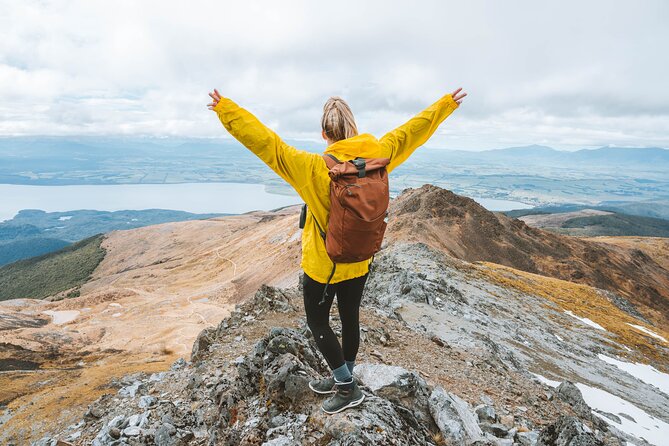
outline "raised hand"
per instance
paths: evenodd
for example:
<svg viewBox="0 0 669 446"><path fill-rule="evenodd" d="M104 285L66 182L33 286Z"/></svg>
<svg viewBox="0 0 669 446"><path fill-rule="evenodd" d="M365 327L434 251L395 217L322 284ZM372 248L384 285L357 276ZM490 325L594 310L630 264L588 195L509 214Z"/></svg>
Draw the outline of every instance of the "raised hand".
<svg viewBox="0 0 669 446"><path fill-rule="evenodd" d="M462 86L451 93L452 96L454 101L459 104L461 103L463 98L467 95L467 93L461 92L462 88Z"/></svg>
<svg viewBox="0 0 669 446"><path fill-rule="evenodd" d="M218 103L221 99L221 95L215 88L214 91L209 93L209 95L212 99L213 100L211 103L207 104L208 108L208 109L213 110L214 108Z"/></svg>

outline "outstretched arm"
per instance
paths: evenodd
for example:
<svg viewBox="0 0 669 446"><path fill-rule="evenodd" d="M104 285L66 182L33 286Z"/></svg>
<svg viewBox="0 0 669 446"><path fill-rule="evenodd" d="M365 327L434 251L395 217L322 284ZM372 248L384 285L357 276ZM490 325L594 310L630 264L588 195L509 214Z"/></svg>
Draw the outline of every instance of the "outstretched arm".
<svg viewBox="0 0 669 446"><path fill-rule="evenodd" d="M208 104L208 108L216 112L221 122L231 135L256 155L299 193L311 177L311 173L318 162L323 163L319 155L297 149L287 144L274 132L263 124L252 114L229 99L222 96L215 90L208 95L212 98L213 102Z"/></svg>
<svg viewBox="0 0 669 446"><path fill-rule="evenodd" d="M391 152L390 162L386 169L389 173L407 159L414 151L428 140L444 120L457 108L466 94L461 92L462 88L459 88L453 92L444 96L401 126L389 132L380 139L380 143L387 148Z"/></svg>

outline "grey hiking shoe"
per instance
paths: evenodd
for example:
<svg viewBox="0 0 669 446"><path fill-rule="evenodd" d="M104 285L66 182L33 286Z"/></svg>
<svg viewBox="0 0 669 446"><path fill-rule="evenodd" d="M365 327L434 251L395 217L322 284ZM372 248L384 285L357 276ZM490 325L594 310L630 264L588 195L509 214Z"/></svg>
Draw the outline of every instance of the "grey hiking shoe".
<svg viewBox="0 0 669 446"><path fill-rule="evenodd" d="M325 413L332 414L340 412L348 408L356 406L360 404L364 400L365 396L359 388L354 378L349 390L345 390L345 387L337 383L337 389L335 394L331 397L325 400L322 404L322 409Z"/></svg>
<svg viewBox="0 0 669 446"><path fill-rule="evenodd" d="M315 392L319 394L326 394L335 393L336 391L334 378L332 376L327 378L321 379L314 379L309 382L309 387Z"/></svg>

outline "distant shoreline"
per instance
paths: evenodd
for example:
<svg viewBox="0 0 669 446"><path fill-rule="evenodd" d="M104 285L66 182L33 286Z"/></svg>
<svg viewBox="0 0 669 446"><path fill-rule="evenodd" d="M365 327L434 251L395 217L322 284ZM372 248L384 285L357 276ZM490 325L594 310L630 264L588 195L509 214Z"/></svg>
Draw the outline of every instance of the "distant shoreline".
<svg viewBox="0 0 669 446"><path fill-rule="evenodd" d="M0 203L0 221L11 220L21 209L38 209L47 212L69 212L75 209L85 209L106 211L161 209L201 214L206 213L239 214L255 210L268 210L301 202L297 194L285 195L268 191L266 185L245 183L207 182L203 183L134 184L44 186L28 185L0 184L0 195L7 198Z"/></svg>

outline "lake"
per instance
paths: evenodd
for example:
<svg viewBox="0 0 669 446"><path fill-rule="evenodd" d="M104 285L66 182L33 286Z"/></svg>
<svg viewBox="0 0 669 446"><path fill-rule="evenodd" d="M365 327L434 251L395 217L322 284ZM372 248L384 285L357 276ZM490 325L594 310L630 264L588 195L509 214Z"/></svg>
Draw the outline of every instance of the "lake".
<svg viewBox="0 0 669 446"><path fill-rule="evenodd" d="M257 210L268 210L302 202L297 194L291 196L266 193L264 185L236 183L181 183L175 184L84 185L50 186L39 186L0 184L0 221L13 218L21 209L38 209L50 212L86 209L105 211L155 209L179 210L195 213L226 213L237 214Z"/></svg>
<svg viewBox="0 0 669 446"><path fill-rule="evenodd" d="M10 219L22 209L39 209L48 212L64 212L83 209L106 211L125 210L160 209L178 210L196 213L224 213L237 214L257 210L268 210L303 202L297 195L279 195L266 192L264 185L239 183L181 183L177 184L82 185L54 186L40 186L0 184L0 221ZM471 197L489 210L498 211L531 208L532 206L520 202L505 200Z"/></svg>
<svg viewBox="0 0 669 446"><path fill-rule="evenodd" d="M470 197L475 201L480 204L487 209L491 211L507 211L521 209L529 209L535 206L524 203L516 201L508 200L486 198L474 197Z"/></svg>

